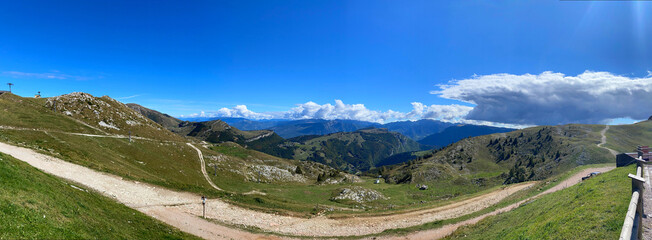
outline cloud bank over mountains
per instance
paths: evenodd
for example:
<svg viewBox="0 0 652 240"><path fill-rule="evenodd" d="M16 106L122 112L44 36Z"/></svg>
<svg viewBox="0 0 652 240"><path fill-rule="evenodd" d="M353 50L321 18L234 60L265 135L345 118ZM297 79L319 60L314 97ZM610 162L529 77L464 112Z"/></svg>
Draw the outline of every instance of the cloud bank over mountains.
<svg viewBox="0 0 652 240"><path fill-rule="evenodd" d="M411 103L413 109L408 112L388 111L378 111L369 109L362 104L346 104L340 100L335 100L335 104L319 104L312 101L297 105L289 110L281 112L255 112L248 109L246 105L240 105L230 108L223 108L214 112L195 114L185 117L238 117L252 119L346 119L381 123L404 120L434 119L443 121L512 127L520 127L534 125L553 125L571 123L606 123L615 118L647 119L652 112L652 77L632 78L605 72L595 72L587 71L576 76L567 76L561 73L545 72L537 75L529 74L518 75L506 74L476 75L469 79L455 80L443 85L438 85L439 89L429 92L442 98L457 100L474 106L467 106L459 104L443 105L428 105L418 102Z"/></svg>
<svg viewBox="0 0 652 240"><path fill-rule="evenodd" d="M380 111L370 110L362 104L346 104L340 100L335 100L335 104L326 103L321 105L311 101L303 104L299 104L287 111L281 112L268 112L260 113L249 110L246 105L238 105L232 108L222 108L215 112L191 115L186 117L233 117L253 119L325 119L329 120L336 119L341 119L365 121L383 123L388 121L405 120L415 120L427 118L448 121L458 121L472 110L472 107L454 104L452 105L432 105L428 106L422 103L416 102L412 103L413 110L409 112L399 112L390 110L386 111Z"/></svg>
<svg viewBox="0 0 652 240"><path fill-rule="evenodd" d="M561 73L545 72L538 75L526 74L521 75L505 74L497 74L478 76L468 79L453 81L449 84L439 86L440 90L430 92L444 98L457 100L470 103L475 105L465 119L516 124L537 125L551 125L571 123L606 123L616 118L647 119L652 113L652 78L649 76L641 78L633 78L616 75L606 72L595 72L587 71L576 76L567 76Z"/></svg>

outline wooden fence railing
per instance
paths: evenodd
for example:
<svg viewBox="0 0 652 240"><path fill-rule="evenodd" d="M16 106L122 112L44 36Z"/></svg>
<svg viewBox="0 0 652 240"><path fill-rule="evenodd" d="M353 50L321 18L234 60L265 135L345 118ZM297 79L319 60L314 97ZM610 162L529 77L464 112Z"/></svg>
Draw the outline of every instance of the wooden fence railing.
<svg viewBox="0 0 652 240"><path fill-rule="evenodd" d="M627 175L632 179L632 195L628 210L625 218L622 230L620 236L619 240L629 240L633 239L637 240L642 238L642 224L641 224L643 213L643 193L645 181L643 177L643 161L637 160L637 170L636 175L631 174Z"/></svg>

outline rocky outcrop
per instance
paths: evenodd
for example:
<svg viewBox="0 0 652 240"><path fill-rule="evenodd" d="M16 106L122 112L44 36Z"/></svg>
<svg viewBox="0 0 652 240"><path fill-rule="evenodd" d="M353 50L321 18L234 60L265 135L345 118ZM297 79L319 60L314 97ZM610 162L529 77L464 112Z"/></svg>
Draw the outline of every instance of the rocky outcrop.
<svg viewBox="0 0 652 240"><path fill-rule="evenodd" d="M388 199L384 195L377 191L357 186L349 188L342 188L337 195L332 197L331 200L335 201L344 200L348 200L360 203L364 203L384 199Z"/></svg>

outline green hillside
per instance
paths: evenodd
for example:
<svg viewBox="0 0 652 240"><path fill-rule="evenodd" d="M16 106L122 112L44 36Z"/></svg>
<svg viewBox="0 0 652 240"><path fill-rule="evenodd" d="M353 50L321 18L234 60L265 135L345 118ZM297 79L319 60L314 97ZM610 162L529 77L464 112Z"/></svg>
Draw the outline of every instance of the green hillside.
<svg viewBox="0 0 652 240"><path fill-rule="evenodd" d="M228 142L233 142L245 147L286 159L307 160L321 163L342 171L355 172L367 170L375 167L386 158L396 154L407 152L422 150L423 146L409 138L395 132L390 132L385 129L368 128L352 132L341 132L329 134L324 136L314 135L300 136L286 140L274 132L269 130L243 131L231 126L222 120L215 120L200 122L186 122L173 118L168 115L134 104L127 105L152 120L164 126L168 129L182 136L187 136L212 143L218 144ZM354 121L299 120L282 126L290 130L292 125L296 127L303 126L311 126L306 129L322 129L330 127L340 128L342 124L351 124L358 123ZM353 124L348 128L354 128Z"/></svg>
<svg viewBox="0 0 652 240"><path fill-rule="evenodd" d="M117 134L126 136L130 134L134 136L164 140L182 141L181 137L168 131L160 125L154 122L120 102L107 96L99 97L95 97L87 93L76 92L46 99L43 107L77 120L82 123L99 131L112 134Z"/></svg>
<svg viewBox="0 0 652 240"><path fill-rule="evenodd" d="M619 152L635 152L638 145L645 145L652 146L652 121L648 120L628 125L622 125L610 126L610 130L606 132L607 140L607 144L604 145Z"/></svg>
<svg viewBox="0 0 652 240"><path fill-rule="evenodd" d="M0 141L33 149L80 165L126 178L158 185L175 190L188 191L223 199L240 206L290 214L310 215L324 210L330 214L356 212L361 209L374 212L393 211L442 204L441 200L460 195L477 193L488 188L483 187L459 189L452 187L443 187L424 192L417 189L414 185L402 184L373 184L375 178L355 177L319 163L308 161L289 160L265 154L232 142L216 144L194 144L203 151L210 179L229 193L220 192L212 188L201 175L198 154L183 141L148 139L135 139L131 142L125 138L100 137L75 135L68 132L84 132L101 135L105 134L59 111L55 112L45 106L46 99L23 98L13 95L6 95L11 97L0 102L0 109L17 109L5 118L0 118L0 126L22 126L13 119L33 119L29 129L0 129ZM333 199L343 188L358 187L379 192L385 199L360 203ZM61 122L61 125L51 125L50 122ZM47 123L37 119L48 119Z"/></svg>
<svg viewBox="0 0 652 240"><path fill-rule="evenodd" d="M127 138L99 137L106 134L87 123L72 117L61 111L55 112L46 105L47 99L24 98L10 94L1 94L0 99L0 109L7 109L7 114L0 115L0 126L7 126L0 129L0 141L29 148L78 164L134 180L160 185L168 188L205 194L211 196L222 195L207 183L200 171L200 163L196 151L187 145L185 139L174 134L165 129L156 130L162 134L151 134L148 139L134 139L130 142ZM270 167L282 164L291 167L293 171L302 163L278 158L265 155L263 159L246 159L247 166ZM128 112L123 114L113 109L113 122L125 122L133 117L129 113L138 114L129 109L121 109ZM249 175L253 168L245 168L237 179L245 180L244 176ZM303 177L314 183L321 172ZM207 156L220 154L195 144L203 149ZM81 103L74 106L84 109L93 108ZM65 111L80 112L68 105ZM99 136L83 136L75 133L97 134ZM91 122L84 115L79 114L78 118ZM309 167L305 167L305 174L311 174ZM103 101L96 97L92 102ZM30 121L18 121L23 118ZM126 115L126 119L119 118Z"/></svg>
<svg viewBox="0 0 652 240"><path fill-rule="evenodd" d="M609 154L607 150L597 147L601 137L600 132L605 127L600 125L565 125L563 126L545 126L529 128L506 133L501 133L464 139L436 152L431 156L421 160L417 160L372 171L371 175L381 174L388 182L399 183L409 183L450 182L460 185L491 185L543 179L566 171L576 166L597 163L605 163L615 161L613 156Z"/></svg>
<svg viewBox="0 0 652 240"><path fill-rule="evenodd" d="M342 170L351 172L364 171L376 167L380 161L392 155L407 152L422 150L422 145L396 132L390 132L385 129L370 128L360 130L353 132L343 132L331 134L323 136L307 136L288 139L293 145L287 144L296 148L294 154L295 159L315 161Z"/></svg>
<svg viewBox="0 0 652 240"><path fill-rule="evenodd" d="M631 181L626 174L636 172L634 166L630 166L616 169L587 180L579 184L563 190L543 196L531 202L522 205L511 211L487 218L474 225L460 228L453 234L445 239L599 239L618 239L631 195Z"/></svg>
<svg viewBox="0 0 652 240"><path fill-rule="evenodd" d="M0 110L3 114L0 114L0 123L3 127L37 129L41 130L73 132L93 134L100 134L101 132L89 126L82 124L74 118L56 112L51 109L45 107L46 99L23 98L19 96L9 93L0 94Z"/></svg>
<svg viewBox="0 0 652 240"><path fill-rule="evenodd" d="M294 148L280 147L286 140L270 130L261 130L243 131L231 126L222 120L214 120L199 122L192 122L180 120L163 113L135 104L126 104L132 109L155 122L163 126L167 129L181 136L186 136L216 144L227 142L234 142L244 146L276 156L284 158L292 158Z"/></svg>
<svg viewBox="0 0 652 240"><path fill-rule="evenodd" d="M0 239L198 239L193 236L184 233L114 201L95 192L86 190L71 183L46 174L30 166L7 155L0 154L0 220Z"/></svg>
<svg viewBox="0 0 652 240"><path fill-rule="evenodd" d="M177 136L181 141L174 141L165 134L153 135L146 139L134 139L130 142L127 138L119 138L113 137L89 124L59 111L55 112L45 105L47 99L24 98L9 94L1 94L0 99L0 109L7 109L8 114L0 116L0 141L32 149L74 163L129 179L153 184L176 190L193 192L212 197L221 197L233 203L249 207L270 209L279 208L300 211L308 214L315 206L313 202L305 202L301 199L295 201L292 196L279 194L282 204L277 206L270 205L269 202L257 201L258 195L243 194L250 191L279 188L290 186L320 189L324 186L323 190L328 195L320 195L321 201L326 203L330 202L330 192L339 188L338 184L347 178L355 178L321 164L312 162L283 159L252 150L246 149L237 144L228 142L218 145L193 143L203 151L209 173L214 182L230 193L221 192L211 187L201 173L200 161L195 150L187 145L185 139ZM316 185L319 175L328 175L330 185ZM118 116L130 116L116 112L113 122L126 122ZM291 208L298 202L303 205L303 209ZM15 119L29 119L29 125ZM81 133L98 134L94 136L77 135ZM75 106L88 109L84 104ZM72 107L66 107L67 111L73 111ZM88 119L79 114L79 119Z"/></svg>
<svg viewBox="0 0 652 240"><path fill-rule="evenodd" d="M137 104L132 103L128 103L127 106L137 112L157 123L173 132L178 129L183 121L168 115L142 106Z"/></svg>
<svg viewBox="0 0 652 240"><path fill-rule="evenodd" d="M530 128L510 133L468 138L436 152L429 151L418 153L417 159L408 163L382 167L369 172L370 176L352 176L328 166L344 167L357 165L370 167L391 155L405 151L419 150L419 145L405 136L379 129L369 129L348 133L338 133L325 136L306 136L287 141L275 135L261 136L233 128L220 121L213 121L197 124L181 138L165 129L142 125L142 131L133 129L143 135L148 134L148 139L135 139L131 142L125 138L77 135L73 133L105 134L106 129L91 124L97 119L84 116L93 112L70 116L59 110L55 112L47 104L48 99L23 98L4 93L0 98L0 109L7 109L7 114L0 116L0 126L10 126L0 128L0 141L33 149L78 164L126 178L158 185L175 190L188 191L223 199L237 205L269 211L303 215L315 213L327 209L328 214L346 214L364 209L370 213L400 211L437 205L492 189L504 183L543 179L579 165L614 161L605 150L597 147L603 125L574 125ZM214 140L222 143L194 143L203 153L210 179L227 192L221 192L212 188L201 174L198 156L195 150L185 144L191 141L221 131L235 133L231 141ZM361 203L334 199L342 190L351 187L377 192L382 197ZM262 153L254 146L268 146L291 150L294 156L312 157L319 156L326 165L313 161L290 160ZM124 126L116 124L135 118L130 113L139 114L129 108L127 113L109 111L114 124L121 130L115 133L122 134ZM418 190L413 183L428 183L432 188L425 191ZM72 106L89 109L85 104L68 105L66 111L74 112ZM373 184L379 172L386 179L379 184Z"/></svg>

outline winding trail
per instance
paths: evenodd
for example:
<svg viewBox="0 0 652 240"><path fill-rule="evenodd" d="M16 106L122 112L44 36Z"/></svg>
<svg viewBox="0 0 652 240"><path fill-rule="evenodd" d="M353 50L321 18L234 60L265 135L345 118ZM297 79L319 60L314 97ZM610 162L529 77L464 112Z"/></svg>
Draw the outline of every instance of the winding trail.
<svg viewBox="0 0 652 240"><path fill-rule="evenodd" d="M209 184L214 188L218 190L222 191L224 191L220 188L215 184L213 182L208 175L205 166L205 162L201 150L196 147L190 143L185 143L189 146L197 151L198 157L200 161L201 166L201 170L203 175Z"/></svg>
<svg viewBox="0 0 652 240"><path fill-rule="evenodd" d="M592 172L598 171L603 172L609 171L615 168L615 166L608 166L610 167L594 168L589 168L577 173L553 187L547 190L529 198L496 210L471 219L466 220L456 223L443 226L440 228L433 229L415 232L404 236L391 236L376 238L377 239L392 239L390 240L405 239L430 240L443 238L451 234L461 226L476 224L481 220L487 217L510 211L518 207L524 203L528 202L547 194L561 190L574 185L580 182L582 177L586 176Z"/></svg>
<svg viewBox="0 0 652 240"><path fill-rule="evenodd" d="M202 206L198 195L191 193L174 191L160 187L124 179L117 176L97 171L36 152L31 149L0 143L0 152L8 154L45 172L74 182L115 199L119 202L192 234L209 239L240 239L273 238L264 234L254 234L235 228L230 228L222 225L250 226L266 231L298 236L315 236L330 237L360 235L378 233L387 229L413 226L439 220L452 218L481 210L496 203L518 191L531 186L535 183L526 183L514 185L492 192L440 207L386 216L361 217L333 219L322 216L309 219L259 212L235 206L218 199L207 200L207 217L222 224L217 224L201 218Z"/></svg>
<svg viewBox="0 0 652 240"><path fill-rule="evenodd" d="M476 212L496 204L517 191L529 188L536 183L529 182L507 186L503 189L438 207L384 216L353 217L333 219L323 216L307 218L284 216L250 210L229 204L219 199L211 199L207 201L206 217L211 220L201 219L202 207L199 195L191 193L174 191L157 186L124 179L120 177L100 172L50 156L38 153L30 149L11 145L0 142L0 151L25 162L47 173L75 182L115 199L119 202L189 233L208 239L280 239L279 237L263 234L250 233L230 226L253 227L264 231L296 236L319 237L356 236L379 233L388 229L411 227L439 220L450 219ZM530 198L472 219L434 229L416 232L403 236L384 236L379 239L436 239L447 236L461 226L476 223L488 216L511 210L526 202L548 193L560 190L580 182L582 177L593 171L608 171L614 167L586 169L548 190ZM222 190L211 181L207 174L201 150L190 143L185 143L197 151L204 177L215 189ZM92 137L111 137L121 138L125 136L74 134ZM608 125L602 132L603 139L599 146L606 142L605 133L608 129Z"/></svg>
<svg viewBox="0 0 652 240"><path fill-rule="evenodd" d="M457 229L462 226L474 224L487 217L510 211L524 203L531 201L543 195L558 191L574 185L582 181L581 178L593 172L606 172L615 168L615 166L607 166L609 167L595 168L591 168L585 169L577 173L553 187L545 191L534 196L510 205L483 215L467 220L452 224L446 225L440 228L415 232L407 235L398 237L394 236L378 238L376 239L417 239L430 240L443 238L453 233ZM607 140L606 133L609 129L609 125L607 125L601 132L601 142L596 146L608 150L612 155L616 156L618 152L612 149L603 146Z"/></svg>
<svg viewBox="0 0 652 240"><path fill-rule="evenodd" d="M605 125L607 126L601 131L601 141L597 146L604 149L608 150L613 156L615 156L619 153L615 150L602 146L607 143L606 142L607 140L606 133L609 129L610 127L609 125Z"/></svg>

